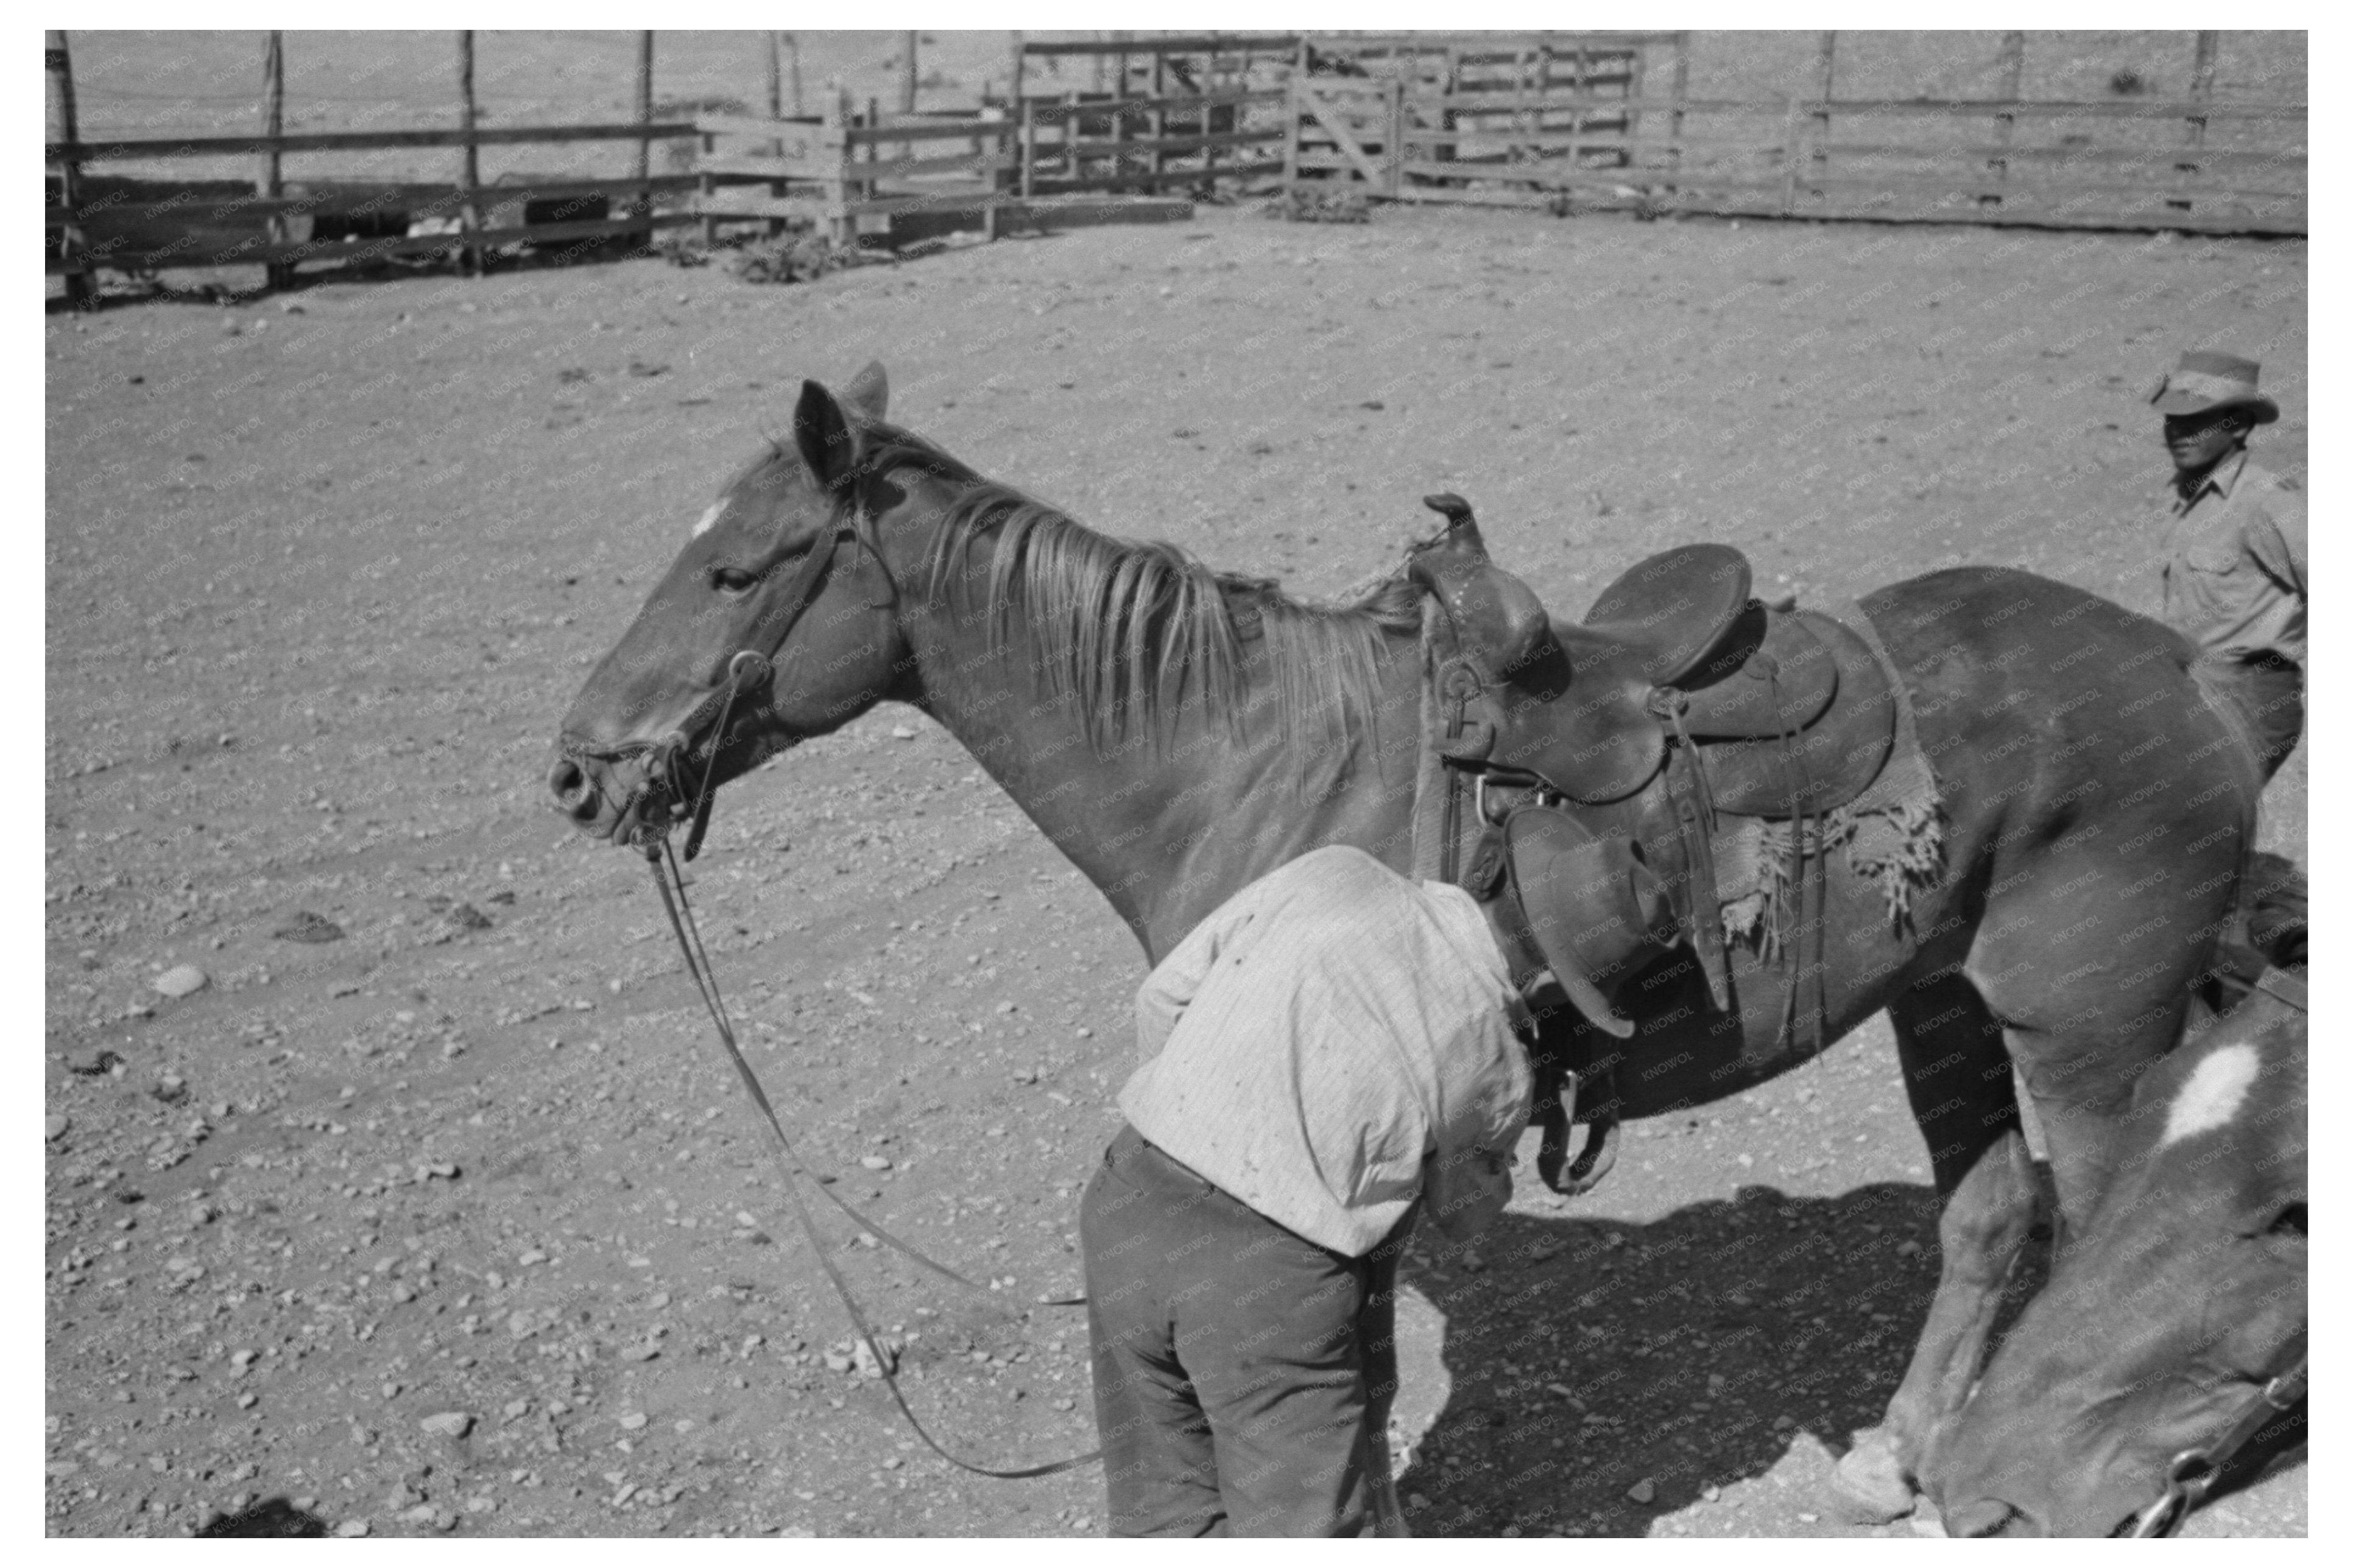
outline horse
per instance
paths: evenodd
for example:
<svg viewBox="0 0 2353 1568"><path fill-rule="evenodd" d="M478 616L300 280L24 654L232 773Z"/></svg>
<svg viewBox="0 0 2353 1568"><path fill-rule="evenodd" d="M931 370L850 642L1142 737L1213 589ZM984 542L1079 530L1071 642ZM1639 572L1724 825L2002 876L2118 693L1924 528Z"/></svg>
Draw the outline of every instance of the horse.
<svg viewBox="0 0 2353 1568"><path fill-rule="evenodd" d="M1199 920L1257 877L1323 844L1353 843L1400 870L1410 867L1424 667L1419 589L1399 575L1343 603L1309 603L1264 582L1219 574L1172 546L1112 539L974 469L887 418L887 380L871 364L840 395L805 382L791 430L729 481L563 719L547 780L556 810L593 838L637 842L691 810L699 831L717 785L888 700L916 707L952 733L1103 896L1155 963ZM2133 1082L2178 1039L2188 994L2231 904L2261 782L2239 742L2192 687L2187 640L2091 594L2021 572L1964 567L1897 583L1862 601L1908 693L1944 805L1946 873L1898 923L1862 878L1831 877L1820 912L1819 1030L1784 1030L1781 973L1745 949L1733 956L1737 1016L1718 1014L1688 952L1621 992L1643 997L1638 1052L1618 1076L1617 1115L1655 1118L1722 1099L1784 1072L1885 1009L1941 1201L1941 1277L1919 1341L1882 1423L1857 1435L1837 1474L1849 1513L1890 1518L1908 1510L1929 1437L1965 1396L2037 1204L2011 1069L2046 1127L2063 1225L2087 1213L2105 1184ZM1556 1083L1584 1024L1554 1013L1531 1054Z"/></svg>
<svg viewBox="0 0 2353 1568"><path fill-rule="evenodd" d="M2111 1536L2137 1526L2153 1506L2189 1500L2225 1467L2232 1451L2298 1403L2307 1321L2307 1020L2303 980L2267 971L2238 1005L2141 1077L2125 1117L2118 1173L1988 1364L1981 1383L1934 1441L1927 1479L1948 1533L1972 1536Z"/></svg>

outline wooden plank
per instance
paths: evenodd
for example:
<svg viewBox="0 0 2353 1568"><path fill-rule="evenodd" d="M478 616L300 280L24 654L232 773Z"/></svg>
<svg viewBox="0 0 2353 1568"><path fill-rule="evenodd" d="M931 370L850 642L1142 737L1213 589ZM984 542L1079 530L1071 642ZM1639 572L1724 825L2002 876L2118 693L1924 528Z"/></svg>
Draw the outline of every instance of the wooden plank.
<svg viewBox="0 0 2353 1568"><path fill-rule="evenodd" d="M807 158L782 158L750 155L705 156L697 161L698 171L717 174L784 180L788 179L818 182L837 176L839 165L831 160L814 155Z"/></svg>
<svg viewBox="0 0 2353 1568"><path fill-rule="evenodd" d="M664 122L649 125L604 123L518 127L482 127L470 133L456 128L296 133L278 137L245 136L110 140L100 142L46 142L45 157L48 163L120 161L199 156L257 156L275 152L282 154L480 146L523 145L604 141L634 141L644 135L661 141L694 136L697 131L691 122Z"/></svg>
<svg viewBox="0 0 2353 1568"><path fill-rule="evenodd" d="M765 118L736 115L698 114L693 122L693 129L702 135L754 136L767 139L806 136L814 142L821 133L823 123L821 118L807 117Z"/></svg>
<svg viewBox="0 0 2353 1568"><path fill-rule="evenodd" d="M1282 173L1284 163L1278 157L1205 168L1170 168L1157 174L1140 170L1122 174L1073 179L1039 176L1035 184L1040 192L1067 193L1196 184L1207 180L1244 179Z"/></svg>
<svg viewBox="0 0 2353 1568"><path fill-rule="evenodd" d="M1289 55L1300 43L1300 34L1210 34L1135 38L1115 45L1094 40L1022 41L1018 47L1025 58L1077 57L1122 53L1162 56L1182 54L1247 52L1271 52Z"/></svg>
<svg viewBox="0 0 2353 1568"><path fill-rule="evenodd" d="M908 158L879 162L864 172L875 179L904 179L940 174L964 174L983 179L997 171L1016 168L1018 155L1008 153L984 153L925 159Z"/></svg>
<svg viewBox="0 0 2353 1568"><path fill-rule="evenodd" d="M466 242L462 237L454 234L401 238L274 245L259 243L199 254L194 250L132 252L89 258L90 264L121 271L141 271L424 255L458 248ZM472 237L484 246L521 243L544 244L606 237L698 222L699 215L684 212L613 219L485 229ZM64 269L54 259L47 271L57 274Z"/></svg>
<svg viewBox="0 0 2353 1568"><path fill-rule="evenodd" d="M307 190L298 182L292 194L269 199L248 195L177 197L142 202L119 202L84 206L83 216L110 222L138 223L174 217L217 222L245 215L332 216L394 210L415 216L455 211L466 198L461 188L447 184L424 184L324 186L313 182ZM603 180L545 181L524 184L480 186L476 195L483 207L583 195L634 196L640 193L640 184L626 177ZM654 175L641 185L647 193L666 194L695 188L697 175ZM47 207L53 222L63 218L61 208Z"/></svg>
<svg viewBox="0 0 2353 1568"><path fill-rule="evenodd" d="M779 196L754 194L751 187L732 189L724 187L706 195L699 194L691 198L692 213L710 219L775 219L820 221L828 216L826 204L820 196Z"/></svg>
<svg viewBox="0 0 2353 1568"><path fill-rule="evenodd" d="M1285 132L1280 127L1262 130L1207 134L1175 134L1149 140L1081 140L1071 143L1079 158L1108 156L1115 153L1138 154L1153 152L1172 154L1203 151L1211 148L1277 145L1285 140Z"/></svg>
<svg viewBox="0 0 2353 1568"><path fill-rule="evenodd" d="M1287 101L1287 89L1220 89L1198 95L1180 95L1120 100L1082 100L1072 105L1058 100L1038 99L1036 114L1041 123L1074 115L1083 118L1111 117L1115 118L1177 111L1191 113L1206 109L1271 105Z"/></svg>

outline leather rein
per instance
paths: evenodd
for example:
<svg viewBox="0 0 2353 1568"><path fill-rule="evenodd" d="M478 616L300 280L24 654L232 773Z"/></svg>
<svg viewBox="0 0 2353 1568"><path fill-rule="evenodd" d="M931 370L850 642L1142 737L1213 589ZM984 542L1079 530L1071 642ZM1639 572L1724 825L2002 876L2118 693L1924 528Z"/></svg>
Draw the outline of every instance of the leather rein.
<svg viewBox="0 0 2353 1568"><path fill-rule="evenodd" d="M971 1474L1003 1479L1042 1478L1077 1468L1100 1459L1101 1449L1043 1465L997 1469L967 1461L942 1447L916 1417L899 1385L897 1370L826 1246L795 1178L809 1178L819 1194L881 1241L924 1268L975 1293L1011 1318L1024 1315L988 1295L991 1290L905 1242L843 1200L801 1163L764 1087L740 1047L686 895L681 856L670 848L670 830L681 822L690 825L682 858L691 861L698 852L709 821L717 759L725 743L727 725L738 699L770 681L786 639L816 598L841 546L861 542L847 507L826 542L811 545L773 614L779 624L773 655L745 647L732 657L725 683L709 694L663 740L619 748L607 755L652 754L639 795L654 796L635 843L646 858L689 973L698 986L723 1051L773 1141L784 1188L806 1239L903 1419L920 1440L940 1458ZM1039 1298L1039 1306L1083 1306L1082 1297ZM688 773L699 759L701 777L688 788Z"/></svg>
<svg viewBox="0 0 2353 1568"><path fill-rule="evenodd" d="M2308 1382L2308 1329L2299 1331L2282 1349L2291 1356L2286 1366L2251 1394L2225 1427L2205 1444L2179 1452L2169 1462L2161 1495L2128 1519L2116 1534L2129 1539L2169 1538L2216 1482L2231 1458L2261 1431L2306 1395Z"/></svg>

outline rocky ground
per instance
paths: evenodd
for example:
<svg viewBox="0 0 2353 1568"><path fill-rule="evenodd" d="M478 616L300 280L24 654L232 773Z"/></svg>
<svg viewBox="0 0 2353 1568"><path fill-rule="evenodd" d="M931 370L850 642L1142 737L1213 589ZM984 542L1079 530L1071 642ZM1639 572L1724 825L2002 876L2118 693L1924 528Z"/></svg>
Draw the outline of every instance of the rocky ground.
<svg viewBox="0 0 2353 1568"><path fill-rule="evenodd" d="M1099 1479L979 1482L922 1453L860 1369L634 858L579 840L545 810L542 777L556 720L718 486L786 417L799 378L890 363L897 417L1111 532L1169 537L1215 563L1324 594L1388 563L1430 489L1471 495L1500 556L1571 611L1643 552L1696 536L1741 544L1766 584L1827 600L1954 560L2023 564L2146 606L2155 593L2147 505L2163 473L2144 391L2183 344L2239 346L2290 406L2262 449L2302 472L2306 269L2301 245L1387 211L1367 226L1295 226L1213 209L1191 226L1009 242L779 288L649 261L467 281L328 282L236 306L157 302L46 326L46 1525L53 1535L179 1534L273 1499L338 1534L1091 1534L1102 1530ZM884 1224L997 1287L976 1302L821 1221L899 1349L911 1400L959 1453L1030 1462L1091 1445L1082 1323L1072 1311L996 1310L1076 1287L1075 1193L1112 1129L1139 955L1102 903L940 730L884 709L726 791L692 893L748 1046L815 1166ZM1818 1497L1831 1458L1891 1392L1935 1278L1934 1204L1883 1024L1810 1068L1718 1107L1631 1129L1617 1175L1579 1203L1529 1191L1472 1253L1419 1253L1408 1269L1405 1491L1424 1534L1910 1534L1837 1525ZM2306 1477L2295 1468L2204 1512L2193 1533L2302 1533ZM2303 754L2273 791L2267 841L2303 853Z"/></svg>

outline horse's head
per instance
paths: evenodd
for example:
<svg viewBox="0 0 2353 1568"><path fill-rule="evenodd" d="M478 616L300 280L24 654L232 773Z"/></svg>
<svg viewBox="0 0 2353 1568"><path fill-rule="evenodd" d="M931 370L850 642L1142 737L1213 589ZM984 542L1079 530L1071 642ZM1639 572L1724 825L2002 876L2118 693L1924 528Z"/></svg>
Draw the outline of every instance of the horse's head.
<svg viewBox="0 0 2353 1568"><path fill-rule="evenodd" d="M804 383L789 446L779 443L739 474L695 523L691 537L621 639L594 670L564 720L549 782L557 809L590 835L628 842L689 805L706 782L713 788L806 737L833 731L907 684L894 587L860 502L862 431L883 415L888 392L881 366L870 363L838 399L817 382Z"/></svg>
<svg viewBox="0 0 2353 1568"><path fill-rule="evenodd" d="M1936 1437L1925 1475L1952 1535L2107 1536L2164 1492L2173 1458L2214 1442L2289 1359L2306 1322L2306 1018L2301 1011L2259 990L2210 1031L2154 1068L2137 1090L2125 1162L2076 1240L2062 1251L2046 1289L2028 1306L1968 1401Z"/></svg>

